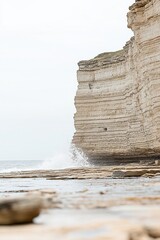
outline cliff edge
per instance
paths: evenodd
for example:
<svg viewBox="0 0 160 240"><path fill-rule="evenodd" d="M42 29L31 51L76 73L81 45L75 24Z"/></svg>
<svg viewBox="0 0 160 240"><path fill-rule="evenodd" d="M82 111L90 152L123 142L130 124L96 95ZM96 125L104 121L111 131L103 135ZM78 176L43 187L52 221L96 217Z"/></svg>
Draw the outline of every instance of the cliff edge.
<svg viewBox="0 0 160 240"><path fill-rule="evenodd" d="M120 159L133 161L142 158L146 159L153 158L158 158L160 155L160 0L138 0L129 8L128 19L128 27L132 29L135 36L128 41L122 50L115 52L104 53L88 61L83 61L79 62L79 69L77 74L78 82L78 89L75 99L76 113L74 118L76 131L72 141L75 146L80 149L91 159L96 160L115 161Z"/></svg>

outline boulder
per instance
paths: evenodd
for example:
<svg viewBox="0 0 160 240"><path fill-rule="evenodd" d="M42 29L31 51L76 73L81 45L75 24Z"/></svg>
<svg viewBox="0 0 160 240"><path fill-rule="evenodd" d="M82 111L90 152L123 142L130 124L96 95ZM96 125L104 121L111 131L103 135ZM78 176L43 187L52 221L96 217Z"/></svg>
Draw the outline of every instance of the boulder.
<svg viewBox="0 0 160 240"><path fill-rule="evenodd" d="M37 196L27 196L16 198L14 198L4 199L0 201L0 225L23 224L24 223L31 223L35 217L37 217L40 213L42 207L42 203L41 198L36 195Z"/></svg>

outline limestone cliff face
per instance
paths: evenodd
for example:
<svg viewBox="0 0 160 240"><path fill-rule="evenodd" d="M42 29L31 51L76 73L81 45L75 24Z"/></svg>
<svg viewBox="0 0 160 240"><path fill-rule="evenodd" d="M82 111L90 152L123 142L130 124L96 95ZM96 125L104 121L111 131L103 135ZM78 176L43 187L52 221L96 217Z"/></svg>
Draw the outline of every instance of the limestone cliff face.
<svg viewBox="0 0 160 240"><path fill-rule="evenodd" d="M119 51L101 54L91 60L79 62L78 79L78 88L75 100L76 109L75 120L75 125L76 131L73 138L73 142L78 148L82 149L87 156L92 159L104 159L108 160L116 158L136 158L155 157L160 156L160 0L138 0L129 8L128 19L128 27L132 29L134 33L134 37L125 45L124 49Z"/></svg>

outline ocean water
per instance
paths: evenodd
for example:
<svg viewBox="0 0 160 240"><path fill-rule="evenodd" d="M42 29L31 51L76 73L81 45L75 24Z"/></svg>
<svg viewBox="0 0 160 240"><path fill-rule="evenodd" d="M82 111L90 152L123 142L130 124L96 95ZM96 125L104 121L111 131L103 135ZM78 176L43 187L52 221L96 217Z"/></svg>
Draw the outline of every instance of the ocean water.
<svg viewBox="0 0 160 240"><path fill-rule="evenodd" d="M16 172L34 170L52 170L68 168L75 167L87 166L88 165L87 160L82 154L77 151L75 152L74 150L74 156L71 152L58 154L53 157L49 159L43 160L10 160L0 161L0 173ZM33 190L53 188L56 187L56 189L58 188L63 189L67 183L64 181L58 181L60 182L54 181L49 181L44 178L43 179L35 178L37 179L32 178L20 179L7 179L4 178L0 179L0 195L3 195L5 193L10 193L12 194L20 192L23 190Z"/></svg>
<svg viewBox="0 0 160 240"><path fill-rule="evenodd" d="M91 195L95 192L104 191L108 191L108 198L114 198L126 196L148 196L146 195L155 196L159 196L160 192L160 178L146 178L124 179L95 179L90 180L86 179L82 180L48 180L44 178L36 178L6 179L0 178L0 197L4 196L22 194L25 192L32 190L48 189L52 189L59 192L63 194L68 194L74 193L88 189ZM42 170L55 169L61 169L71 167L78 167L85 166L88 164L86 159L80 155L77 157L73 158L65 154L61 154L57 155L53 158L45 160L28 160L14 161L0 161L0 171L1 173L17 171L33 170L44 169Z"/></svg>
<svg viewBox="0 0 160 240"><path fill-rule="evenodd" d="M65 153L61 154L58 154L51 158L46 160L10 160L0 161L0 173L16 172L34 170L48 170L61 169L73 167L79 167L84 166L88 164L84 157L80 154L79 153L73 156L69 153ZM17 194L18 192L32 190L47 189L51 189L55 188L58 189L62 189L66 187L67 182L63 181L63 184L61 180L60 182L54 181L49 181L44 178L42 179L36 178L14 179L7 179L4 178L0 179L0 194L1 196L5 194Z"/></svg>
<svg viewBox="0 0 160 240"><path fill-rule="evenodd" d="M38 169L43 165L44 161L40 160L32 160L34 161L28 160L29 161L25 160L26 161L22 160L8 160L2 161L1 159L0 164L0 170L1 174L3 172L22 171L25 170L29 170Z"/></svg>
<svg viewBox="0 0 160 240"><path fill-rule="evenodd" d="M87 190L88 198L92 197L96 199L96 197L100 195L98 193L101 191L107 192L107 199L114 199L126 197L147 196L151 196L151 197L160 195L160 176L155 178L146 178L124 179L100 179L68 180L48 180L44 178L32 178L10 179L0 178L0 199L4 197L21 195L31 190L45 190L49 189L58 192L58 194L61 194L62 198L65 196L71 196L75 197L75 199L79 197L79 193ZM56 158L60 161L59 164L54 162L53 160L39 161L38 160L34 161L0 161L0 173L4 172L19 171L37 169L53 169L66 166L76 165L74 161L70 160L65 166L66 157L61 160L62 158Z"/></svg>
<svg viewBox="0 0 160 240"><path fill-rule="evenodd" d="M0 173L11 172L16 171L35 170L41 169L46 170L52 169L51 170L57 169L61 169L73 167L77 167L88 166L87 158L81 153L74 149L74 155L73 152L63 153L57 154L55 155L51 158L44 160L4 160L6 161L1 160L0 163Z"/></svg>

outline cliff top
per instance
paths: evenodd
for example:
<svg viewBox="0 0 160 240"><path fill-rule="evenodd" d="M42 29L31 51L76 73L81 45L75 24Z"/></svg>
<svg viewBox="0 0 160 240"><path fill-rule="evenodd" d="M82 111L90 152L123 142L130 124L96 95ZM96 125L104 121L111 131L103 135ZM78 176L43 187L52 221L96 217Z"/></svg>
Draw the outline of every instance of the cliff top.
<svg viewBox="0 0 160 240"><path fill-rule="evenodd" d="M121 50L113 52L105 52L98 55L94 58L90 60L84 60L79 62L78 65L80 70L85 70L83 71L98 69L98 68L102 68L108 65L120 62L125 60L125 53L124 49Z"/></svg>
<svg viewBox="0 0 160 240"><path fill-rule="evenodd" d="M150 2L152 1L150 0L135 0L135 3L130 6L129 9L130 10L132 11L139 8L143 7Z"/></svg>
<svg viewBox="0 0 160 240"><path fill-rule="evenodd" d="M121 57L123 54L123 48L122 50L111 52L105 52L98 55L93 59L98 59L96 60L100 59L103 59L107 60L108 58L109 61L116 58Z"/></svg>
<svg viewBox="0 0 160 240"><path fill-rule="evenodd" d="M127 42L123 48L123 49L117 51L111 52L105 52L98 55L92 59L88 60L83 60L78 63L79 69L79 70L86 71L90 71L97 70L97 69L105 67L109 65L121 62L126 60L126 53L128 52L128 48L130 44L134 41L134 37L130 37L132 38Z"/></svg>

